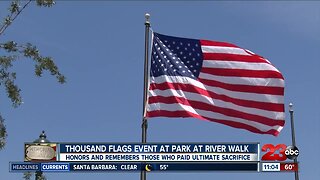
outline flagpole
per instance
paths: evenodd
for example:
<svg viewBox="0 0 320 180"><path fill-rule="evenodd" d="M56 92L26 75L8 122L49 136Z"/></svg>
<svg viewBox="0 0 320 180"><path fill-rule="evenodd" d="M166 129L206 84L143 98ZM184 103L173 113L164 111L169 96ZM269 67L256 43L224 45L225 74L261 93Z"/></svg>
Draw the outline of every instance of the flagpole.
<svg viewBox="0 0 320 180"><path fill-rule="evenodd" d="M291 130L292 140L292 144L295 148L296 147L295 134L294 124L293 115L294 110L293 109L293 104L291 103L289 103L289 108L291 123ZM295 171L295 180L299 180L299 176L298 171ZM297 160L297 156L294 160L294 162L296 165L298 161Z"/></svg>
<svg viewBox="0 0 320 180"><path fill-rule="evenodd" d="M143 98L143 105L142 130L142 143L146 143L147 141L147 130L148 124L146 116L146 109L147 97L148 79L148 66L149 58L148 60L149 54L149 38L150 24L149 20L150 16L150 14L146 13L145 16L146 19L145 24L145 52L144 56L145 61L144 62L144 79ZM145 170L141 170L140 180L146 180L146 172Z"/></svg>

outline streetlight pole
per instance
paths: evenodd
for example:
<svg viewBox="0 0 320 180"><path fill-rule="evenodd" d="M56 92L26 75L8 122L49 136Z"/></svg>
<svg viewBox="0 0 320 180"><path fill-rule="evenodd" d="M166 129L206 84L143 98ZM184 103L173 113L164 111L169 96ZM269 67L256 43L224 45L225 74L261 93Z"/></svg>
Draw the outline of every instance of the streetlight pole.
<svg viewBox="0 0 320 180"><path fill-rule="evenodd" d="M39 138L33 141L35 143L40 143L38 144L45 143L49 143L51 142L47 139L45 138L47 137L44 130L43 132L42 130L42 132L39 137ZM41 171L37 171L35 174L35 180L43 180L43 173Z"/></svg>
<svg viewBox="0 0 320 180"><path fill-rule="evenodd" d="M295 133L294 122L294 118L293 113L294 115L293 105L291 102L289 105L289 109L291 124L291 128L292 142L292 146L296 147ZM295 173L295 180L299 180L299 175L298 171L293 172ZM294 160L294 163L296 164L298 163L297 156Z"/></svg>
<svg viewBox="0 0 320 180"><path fill-rule="evenodd" d="M145 21L145 53L144 72L144 80L143 99L143 105L142 124L142 143L147 143L147 132L148 122L146 116L146 106L147 102L148 86L148 76L149 76L148 72L148 68L149 58L148 60L149 54L149 40L150 24L149 17L150 19L150 14L146 13L145 16L146 20ZM146 171L141 169L140 180L146 180Z"/></svg>

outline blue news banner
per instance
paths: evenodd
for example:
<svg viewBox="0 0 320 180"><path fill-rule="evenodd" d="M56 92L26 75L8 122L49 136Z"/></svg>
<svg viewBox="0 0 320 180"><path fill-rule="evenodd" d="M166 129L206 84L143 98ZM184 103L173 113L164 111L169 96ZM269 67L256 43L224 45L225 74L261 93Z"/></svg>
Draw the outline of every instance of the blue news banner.
<svg viewBox="0 0 320 180"><path fill-rule="evenodd" d="M39 171L44 172L97 172L128 171L134 172L135 171L148 171L146 172L156 171L160 172L161 171L249 171L258 172L258 163L254 162L250 163L170 163L108 163L58 163L54 162L48 163L17 162L10 162L10 172L35 172Z"/></svg>
<svg viewBox="0 0 320 180"><path fill-rule="evenodd" d="M259 168L259 143L212 143L194 144L187 143L137 144L124 144L117 143L113 144L99 143L90 144L78 143L56 143L56 147L54 161L42 161L35 156L36 152L34 150L40 148L33 148L32 154L26 150L25 161L31 162L10 162L10 172L40 171L45 172L116 172L153 171L157 172L166 171L252 171L257 172ZM48 157L42 154L41 157ZM52 152L49 157L52 158ZM30 147L28 143L26 147Z"/></svg>

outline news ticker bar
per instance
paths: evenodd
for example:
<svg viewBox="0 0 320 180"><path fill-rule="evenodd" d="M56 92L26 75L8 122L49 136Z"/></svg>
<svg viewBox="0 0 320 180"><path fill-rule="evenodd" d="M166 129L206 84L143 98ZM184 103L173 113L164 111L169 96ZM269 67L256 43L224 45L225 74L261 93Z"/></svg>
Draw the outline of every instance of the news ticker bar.
<svg viewBox="0 0 320 180"><path fill-rule="evenodd" d="M170 171L232 171L271 172L289 172L298 171L298 164L289 162L253 162L231 163L232 162L224 163L100 163L66 162L65 163L59 162L42 163L20 162L10 162L10 172L24 172L28 171L33 172L39 171L44 172L115 172L122 171L126 172L143 171L153 171L157 172Z"/></svg>
<svg viewBox="0 0 320 180"><path fill-rule="evenodd" d="M241 162L245 161L248 162L255 162L260 161L259 154L259 143L178 143L163 143L157 144L151 143L147 144L135 143L137 144L129 143L115 143L111 144L101 143L51 143L45 144L25 143L25 161L35 161L42 162L46 161L77 162L152 162L164 162L168 161L175 162Z"/></svg>
<svg viewBox="0 0 320 180"><path fill-rule="evenodd" d="M259 166L259 162L229 163L81 163L74 162L62 163L63 162L55 163L41 163L19 162L10 162L10 172L27 172L25 171L34 172L38 171L45 172L129 172L142 171L153 172L178 171L241 171L258 172Z"/></svg>

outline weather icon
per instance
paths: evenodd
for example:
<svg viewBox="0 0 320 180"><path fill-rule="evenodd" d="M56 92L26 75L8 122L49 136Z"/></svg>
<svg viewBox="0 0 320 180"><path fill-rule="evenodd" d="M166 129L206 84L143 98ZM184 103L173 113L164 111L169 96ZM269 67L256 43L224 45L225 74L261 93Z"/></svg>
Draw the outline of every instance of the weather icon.
<svg viewBox="0 0 320 180"><path fill-rule="evenodd" d="M146 165L145 166L145 170L149 172L153 170L153 169L152 165L148 164Z"/></svg>

